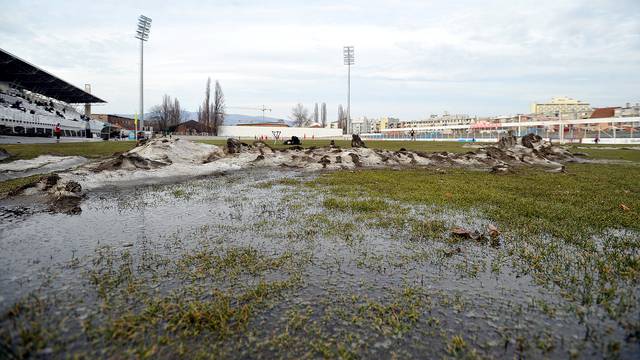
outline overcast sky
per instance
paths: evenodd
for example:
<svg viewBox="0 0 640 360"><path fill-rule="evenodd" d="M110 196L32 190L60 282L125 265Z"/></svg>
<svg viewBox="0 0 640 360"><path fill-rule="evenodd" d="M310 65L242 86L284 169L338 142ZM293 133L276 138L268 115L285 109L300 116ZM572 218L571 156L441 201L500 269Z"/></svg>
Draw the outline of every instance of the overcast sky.
<svg viewBox="0 0 640 360"><path fill-rule="evenodd" d="M342 62L342 45L355 45L356 63L352 70L352 117L393 115L406 119L417 119L445 111L475 115L496 115L528 112L530 102L546 100L553 96L568 96L591 102L592 106L609 106L640 101L640 0L435 1L419 0L315 1L116 1L0 1L0 47L80 87L91 82L94 94L109 102L93 112L132 113L138 110L139 42L134 37L138 14L153 18L150 40L145 44L145 108L159 102L165 93L178 98L187 110L196 110L203 97L206 78L220 80L230 113L261 114L231 107L273 107L273 116L285 118L299 101L312 109L315 102L326 102L330 120L335 120L337 105L346 102L346 68Z"/></svg>

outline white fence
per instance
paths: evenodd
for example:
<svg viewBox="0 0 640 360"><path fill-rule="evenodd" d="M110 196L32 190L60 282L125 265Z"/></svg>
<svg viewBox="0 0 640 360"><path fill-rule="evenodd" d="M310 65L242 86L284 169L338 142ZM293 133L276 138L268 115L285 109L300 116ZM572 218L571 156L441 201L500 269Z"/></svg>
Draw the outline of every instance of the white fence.
<svg viewBox="0 0 640 360"><path fill-rule="evenodd" d="M280 139L288 139L292 136L296 136L302 139L310 139L329 138L342 137L342 129L316 128L286 127L249 126L220 126L219 136L223 137L248 138L254 138L258 139L262 137L269 139L274 139L274 132L280 132Z"/></svg>
<svg viewBox="0 0 640 360"><path fill-rule="evenodd" d="M414 130L415 140L422 141L494 141L511 131L516 135L522 136L528 133L534 133L544 138L565 143L595 143L596 137L601 143L616 144L637 144L640 138L640 117L625 117L621 118L607 118L568 120L532 121L495 123L479 126L475 124L434 126L430 127L396 128L384 129L380 133L368 134L360 134L364 140L412 140L411 131Z"/></svg>

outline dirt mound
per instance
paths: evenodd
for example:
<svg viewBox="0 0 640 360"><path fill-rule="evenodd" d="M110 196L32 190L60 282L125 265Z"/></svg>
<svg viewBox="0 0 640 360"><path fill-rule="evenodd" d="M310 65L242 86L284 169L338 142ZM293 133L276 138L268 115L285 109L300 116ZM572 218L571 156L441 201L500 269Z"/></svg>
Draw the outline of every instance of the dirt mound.
<svg viewBox="0 0 640 360"><path fill-rule="evenodd" d="M0 161L4 160L12 156L12 155L3 148L0 148Z"/></svg>
<svg viewBox="0 0 640 360"><path fill-rule="evenodd" d="M258 141L252 146L230 138L227 144L227 156L218 160L218 162L233 162L240 167L275 167L298 168L306 170L314 170L325 169L334 170L360 168L409 167L451 167L467 167L505 171L514 166L527 165L537 165L562 170L563 165L555 161L573 159L572 155L563 149L556 147L533 136L529 136L529 147L523 146L517 137L510 135L503 138L496 144L479 148L475 151L463 154L445 153L431 153L413 152L405 149L394 151L366 148L360 139L355 139L356 143L353 148L343 149L332 146L324 147L314 147L306 149L295 147L276 151L264 143Z"/></svg>
<svg viewBox="0 0 640 360"><path fill-rule="evenodd" d="M147 170L154 169L178 163L181 164L191 164L196 165L210 162L224 156L224 153L216 146L177 139L169 139L163 138L151 140L125 153L120 154L114 158L103 161L92 166L91 170L95 172L122 170Z"/></svg>
<svg viewBox="0 0 640 360"><path fill-rule="evenodd" d="M403 149L395 151L357 147L345 149L333 146L307 148L297 147L275 150L261 140L250 145L230 138L224 150L216 146L196 143L188 141L163 139L153 140L132 150L101 162L47 177L36 183L25 186L17 193L42 194L49 199L53 210L71 213L79 211L78 204L86 192L100 187L134 183L152 184L175 178L183 179L254 167L277 168L294 168L306 171L329 170L346 170L364 168L437 168L454 167L480 169L497 173L505 173L518 166L540 166L550 171L563 171L564 167L561 162L574 160L573 154L529 134L525 139L525 147L520 139L510 136L500 140L497 144L482 147L470 152L458 154L445 152L433 153L416 152Z"/></svg>
<svg viewBox="0 0 640 360"><path fill-rule="evenodd" d="M564 166L557 161L572 160L573 156L564 149L556 147L534 135L527 136L525 142L527 146L522 146L522 140L510 134L500 140L497 144L480 147L474 151L463 154L445 153L428 153L408 151L404 149L394 151L366 148L363 141L358 137L354 137L354 148L344 149L333 146L304 148L296 147L275 150L265 143L258 141L250 145L235 139L228 139L225 151L226 155L212 162L212 164L231 164L240 168L251 167L277 167L296 168L313 171L323 169L335 170L360 168L409 167L446 167L450 166L479 168L488 170L495 169L506 170L513 166L528 165L538 165L560 170Z"/></svg>
<svg viewBox="0 0 640 360"><path fill-rule="evenodd" d="M353 134L352 137L351 146L355 148L361 148L359 147L366 148L366 146L364 142L360 137L359 135L355 134Z"/></svg>

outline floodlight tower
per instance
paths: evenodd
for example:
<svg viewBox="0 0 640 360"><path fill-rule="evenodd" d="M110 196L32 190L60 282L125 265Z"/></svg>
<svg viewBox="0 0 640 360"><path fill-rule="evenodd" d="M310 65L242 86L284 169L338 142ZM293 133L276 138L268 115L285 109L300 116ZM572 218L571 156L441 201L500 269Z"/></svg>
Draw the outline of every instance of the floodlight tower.
<svg viewBox="0 0 640 360"><path fill-rule="evenodd" d="M140 129L143 129L144 121L143 89L143 46L144 42L148 40L152 19L147 17L143 15L140 15L138 21L138 26L135 37L141 41L140 44L140 112L139 123ZM137 128L135 137L137 138Z"/></svg>
<svg viewBox="0 0 640 360"><path fill-rule="evenodd" d="M352 65L354 65L355 60L354 53L354 46L344 46L343 51L344 61L344 65L348 65L348 88L347 111L347 128L346 130L348 134L352 132L351 126L350 109L350 88L351 90L350 81L350 69Z"/></svg>

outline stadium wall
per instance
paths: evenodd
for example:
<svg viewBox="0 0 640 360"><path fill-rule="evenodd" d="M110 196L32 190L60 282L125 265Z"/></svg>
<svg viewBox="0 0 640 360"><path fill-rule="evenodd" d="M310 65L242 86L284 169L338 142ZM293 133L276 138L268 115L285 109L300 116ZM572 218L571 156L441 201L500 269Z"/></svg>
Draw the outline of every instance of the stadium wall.
<svg viewBox="0 0 640 360"><path fill-rule="evenodd" d="M287 139L294 135L301 139L320 138L333 138L342 136L342 129L316 128L288 127L247 126L221 126L219 130L219 136L224 137L256 138L265 137L272 140L274 137L273 131L280 131L280 139Z"/></svg>

